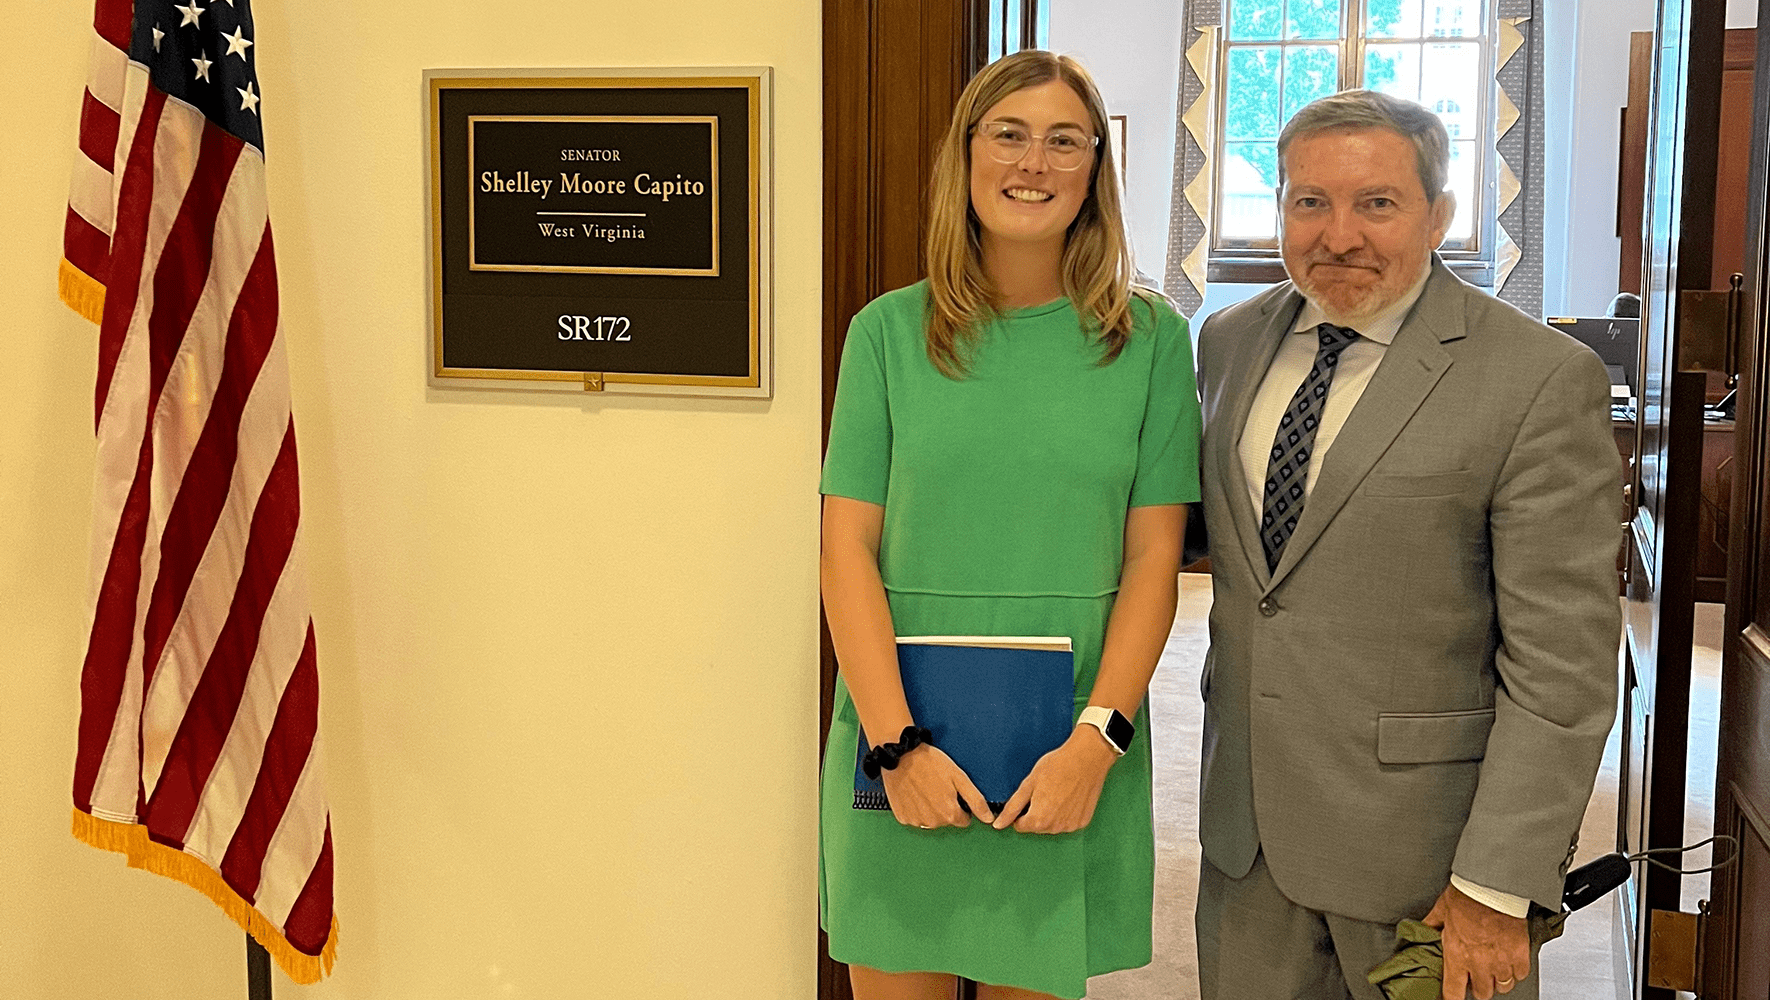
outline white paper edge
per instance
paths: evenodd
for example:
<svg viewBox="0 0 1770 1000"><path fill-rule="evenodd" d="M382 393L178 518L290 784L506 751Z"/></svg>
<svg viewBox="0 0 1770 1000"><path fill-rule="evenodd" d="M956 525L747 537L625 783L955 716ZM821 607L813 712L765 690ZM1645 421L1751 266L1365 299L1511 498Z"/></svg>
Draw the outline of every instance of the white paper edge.
<svg viewBox="0 0 1770 1000"><path fill-rule="evenodd" d="M1071 637L981 636L899 636L896 640L899 645L908 644L1062 651L1074 651Z"/></svg>

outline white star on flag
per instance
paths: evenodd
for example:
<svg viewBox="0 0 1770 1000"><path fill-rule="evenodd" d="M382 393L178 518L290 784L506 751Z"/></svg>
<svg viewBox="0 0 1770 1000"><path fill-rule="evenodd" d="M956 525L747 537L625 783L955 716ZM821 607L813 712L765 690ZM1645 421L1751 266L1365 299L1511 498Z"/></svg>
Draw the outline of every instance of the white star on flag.
<svg viewBox="0 0 1770 1000"><path fill-rule="evenodd" d="M249 80L246 88L236 88L242 99L240 110L249 110L256 114L258 113L257 106L261 99L255 92L254 83Z"/></svg>
<svg viewBox="0 0 1770 1000"><path fill-rule="evenodd" d="M152 29L153 43L153 47L156 52L160 51L161 43L165 33L156 25Z"/></svg>
<svg viewBox="0 0 1770 1000"><path fill-rule="evenodd" d="M228 47L225 55L239 55L244 62L246 59L245 50L255 43L243 36L243 26L237 26L235 32L231 35L220 36L227 41Z"/></svg>
<svg viewBox="0 0 1770 1000"><path fill-rule="evenodd" d="M209 76L209 72L212 62L206 58L206 53L200 52L198 57L191 59L195 67L195 78L203 80L205 82L212 82Z"/></svg>
<svg viewBox="0 0 1770 1000"><path fill-rule="evenodd" d="M198 25L199 19L206 9L197 7L195 0L191 0L188 6L174 5L183 16L180 27L188 25Z"/></svg>

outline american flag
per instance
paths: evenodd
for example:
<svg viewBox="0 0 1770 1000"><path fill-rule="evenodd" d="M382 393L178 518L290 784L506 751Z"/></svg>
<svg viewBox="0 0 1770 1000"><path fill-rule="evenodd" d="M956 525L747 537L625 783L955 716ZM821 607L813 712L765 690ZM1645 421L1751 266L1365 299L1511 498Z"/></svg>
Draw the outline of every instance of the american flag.
<svg viewBox="0 0 1770 1000"><path fill-rule="evenodd" d="M82 674L73 822L76 837L203 891L261 943L295 982L314 982L330 971L336 952L331 831L319 760L317 654L300 554L297 458L266 193L255 34L249 0L96 0L91 62L65 231L59 290L65 302L100 325L95 408L97 443L90 636Z"/></svg>

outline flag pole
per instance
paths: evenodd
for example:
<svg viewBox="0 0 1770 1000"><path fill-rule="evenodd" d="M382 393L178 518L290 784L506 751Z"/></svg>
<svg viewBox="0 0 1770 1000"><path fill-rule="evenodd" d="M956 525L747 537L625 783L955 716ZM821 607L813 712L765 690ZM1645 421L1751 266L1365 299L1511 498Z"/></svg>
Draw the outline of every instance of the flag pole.
<svg viewBox="0 0 1770 1000"><path fill-rule="evenodd" d="M246 940L248 992L248 1000L272 1000L272 986L270 960L267 950L247 933Z"/></svg>

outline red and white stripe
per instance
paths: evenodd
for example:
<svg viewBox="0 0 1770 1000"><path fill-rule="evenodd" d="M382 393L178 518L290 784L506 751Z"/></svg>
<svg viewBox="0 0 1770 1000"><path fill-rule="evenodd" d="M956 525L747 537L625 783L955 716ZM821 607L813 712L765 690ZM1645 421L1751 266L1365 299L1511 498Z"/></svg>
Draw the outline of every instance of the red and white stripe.
<svg viewBox="0 0 1770 1000"><path fill-rule="evenodd" d="M114 197L113 171L121 139L127 57L133 10L128 0L99 0L96 6L88 80L82 104L79 144L64 231L64 256L74 266L101 284L107 280L111 237L114 226Z"/></svg>
<svg viewBox="0 0 1770 1000"><path fill-rule="evenodd" d="M270 948L297 980L317 978L299 959L329 957L334 940L331 834L319 760L317 660L299 546L300 491L262 154L150 85L146 68L126 60L131 3L98 0L93 55L67 223L67 262L105 287L95 400L98 444L92 557L91 633L81 681L82 704L73 793L76 809L98 820L144 830L140 851L176 851L200 863L277 932L299 968Z"/></svg>

